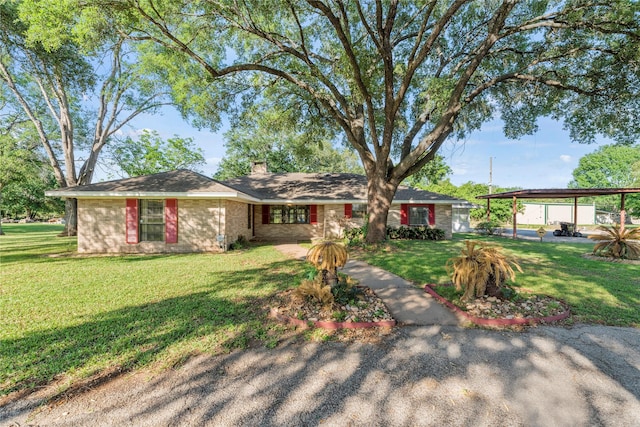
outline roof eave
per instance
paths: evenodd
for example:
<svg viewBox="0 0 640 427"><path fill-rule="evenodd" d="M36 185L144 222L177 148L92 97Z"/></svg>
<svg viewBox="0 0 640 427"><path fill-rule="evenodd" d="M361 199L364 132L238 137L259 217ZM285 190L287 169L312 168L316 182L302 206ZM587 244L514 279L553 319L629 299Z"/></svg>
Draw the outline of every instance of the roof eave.
<svg viewBox="0 0 640 427"><path fill-rule="evenodd" d="M433 199L422 200L418 199L414 199L400 200L394 199L393 202L395 204L401 203L399 204L442 204L451 205L461 203L457 200Z"/></svg>
<svg viewBox="0 0 640 427"><path fill-rule="evenodd" d="M315 198L313 199L264 199L260 201L263 204L322 204L326 205L339 204L367 204L367 199L325 199ZM391 202L394 204L452 204L459 202L456 200L428 199L424 200L418 199L395 199Z"/></svg>
<svg viewBox="0 0 640 427"><path fill-rule="evenodd" d="M52 190L50 191L45 191L45 196L52 197L87 199L92 198L184 198L195 198L218 199L235 199L256 202L260 202L260 200L251 196L237 192L155 192L133 191L120 192L104 191L91 192L67 190Z"/></svg>
<svg viewBox="0 0 640 427"><path fill-rule="evenodd" d="M276 199L261 199L259 203L266 204L321 204L325 205L336 204L352 204L367 203L366 199L323 199L319 198L301 199L293 199L280 198Z"/></svg>

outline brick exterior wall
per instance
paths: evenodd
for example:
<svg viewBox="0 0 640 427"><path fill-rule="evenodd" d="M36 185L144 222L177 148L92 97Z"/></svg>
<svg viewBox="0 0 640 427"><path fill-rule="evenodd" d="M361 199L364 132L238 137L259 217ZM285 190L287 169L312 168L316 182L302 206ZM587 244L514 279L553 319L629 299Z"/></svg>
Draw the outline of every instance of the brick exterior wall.
<svg viewBox="0 0 640 427"><path fill-rule="evenodd" d="M338 205L327 205L323 206L323 210L326 214L325 228L325 239L337 239L342 238L345 225L349 227L361 227L364 223L364 219L351 219L346 221L344 215L344 204ZM435 207L435 214L436 222L433 228L439 228L445 231L445 236L448 240L452 238L452 205L443 205L437 204ZM400 227L400 204L393 204L390 209L388 216L388 226L395 227Z"/></svg>
<svg viewBox="0 0 640 427"><path fill-rule="evenodd" d="M435 225L431 228L438 228L444 230L446 239L452 239L452 205L435 204ZM394 227L398 227L401 225L400 220L400 211L401 207L400 204L393 204L390 209L388 217L388 226Z"/></svg>
<svg viewBox="0 0 640 427"><path fill-rule="evenodd" d="M361 227L364 223L364 219L351 219L345 222L344 211L344 204L339 205L324 205L324 211L326 212L325 233L325 238L330 239L337 239L342 238L345 225L349 227ZM435 214L436 222L433 228L439 228L445 231L445 236L448 240L452 238L452 205L443 205L437 204L435 207ZM388 226L393 227L400 227L400 204L393 204L390 209L388 216Z"/></svg>
<svg viewBox="0 0 640 427"><path fill-rule="evenodd" d="M216 239L219 234L225 234L227 245L233 243L241 236L250 239L254 236L260 240L273 241L304 241L323 238L332 239L342 238L344 224L344 205L317 205L317 224L262 224L262 206L227 200L178 199L178 244L168 244L164 242L141 242L134 244L126 244L126 199L78 199L78 253L164 253L217 252L222 251ZM436 227L444 230L447 239L452 238L452 205L435 205ZM391 207L388 219L388 225L396 227L400 226L400 205L396 204ZM349 226L362 226L362 220L350 220ZM248 215L248 206L252 206L252 217L250 222Z"/></svg>
<svg viewBox="0 0 640 427"><path fill-rule="evenodd" d="M354 228L360 227L364 224L364 220L359 218L357 219L347 219L344 214L345 210L345 204L340 204L338 205L325 205L324 208L326 213L325 230L325 239L339 239L344 237L343 230L344 232L345 227Z"/></svg>
<svg viewBox="0 0 640 427"><path fill-rule="evenodd" d="M218 234L224 234L225 220L225 202L220 200L178 199L178 243L175 252L218 252L222 250L219 246L217 239ZM160 247L163 246L169 248L163 252L174 252L170 247L175 245L158 242Z"/></svg>
<svg viewBox="0 0 640 427"><path fill-rule="evenodd" d="M452 239L452 205L445 205L435 204L435 221L436 219L435 228L441 229L445 231L445 239Z"/></svg>
<svg viewBox="0 0 640 427"><path fill-rule="evenodd" d="M248 206L254 207L245 203L227 200L223 202L225 207L224 212L224 229L226 233L226 238L227 244L235 243L240 235L248 240L252 238L253 232L248 216Z"/></svg>
<svg viewBox="0 0 640 427"><path fill-rule="evenodd" d="M78 252L83 253L104 253L109 252L116 253L123 252L125 244L125 213L126 201L123 199L94 200L96 199L78 199L78 230L77 234L78 246Z"/></svg>
<svg viewBox="0 0 640 427"><path fill-rule="evenodd" d="M307 241L315 239L323 238L323 230L325 205L317 205L317 224L262 224L262 205L254 205L255 222L255 237L260 240L271 241Z"/></svg>
<svg viewBox="0 0 640 427"><path fill-rule="evenodd" d="M220 201L220 210L217 200L178 199L178 244L167 244L163 242L140 242L136 244L127 244L125 239L126 225L125 213L126 199L78 199L78 252L83 253L177 253L200 252L216 252L221 251L217 242L218 224L224 229L224 214L225 208L224 201Z"/></svg>

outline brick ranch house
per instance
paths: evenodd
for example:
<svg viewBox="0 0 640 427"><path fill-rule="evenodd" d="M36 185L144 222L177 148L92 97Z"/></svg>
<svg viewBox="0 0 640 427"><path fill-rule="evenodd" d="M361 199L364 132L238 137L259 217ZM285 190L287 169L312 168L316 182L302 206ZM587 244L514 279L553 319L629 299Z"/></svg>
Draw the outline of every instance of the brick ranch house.
<svg viewBox="0 0 640 427"><path fill-rule="evenodd" d="M187 170L178 170L163 173L48 191L47 196L78 199L78 253L155 253L221 251L241 237L269 241L290 241L340 238L345 226L358 226L363 224L366 216L366 176L351 174L319 173L310 174L300 173L274 174L263 172L221 182ZM444 230L446 238L452 238L452 205L459 204L461 200L430 192L399 186L389 214L388 225L396 227L402 225L426 225Z"/></svg>

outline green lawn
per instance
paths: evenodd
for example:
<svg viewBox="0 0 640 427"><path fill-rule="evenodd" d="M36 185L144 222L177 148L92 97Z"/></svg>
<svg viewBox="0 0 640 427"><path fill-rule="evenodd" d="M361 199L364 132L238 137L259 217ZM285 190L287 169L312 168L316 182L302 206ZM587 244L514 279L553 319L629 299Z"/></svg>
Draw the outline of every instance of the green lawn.
<svg viewBox="0 0 640 427"><path fill-rule="evenodd" d="M27 224L2 225L6 235L0 237L0 307L2 322L0 329L0 396L16 390L32 389L55 380L64 384L115 369L125 370L150 365L172 366L197 353L217 353L259 342L273 346L284 328L267 320L265 299L279 290L294 286L303 266L298 262L289 260L269 246L254 246L244 251L221 254L205 254L138 256L104 256L84 257L76 255L76 238L56 237L63 226Z"/></svg>
<svg viewBox="0 0 640 427"><path fill-rule="evenodd" d="M75 238L57 237L63 226L30 224L3 224L6 235L0 238L0 396L18 390L30 390L57 380L63 387L75 381L115 370L128 370L144 366L172 366L197 353L214 354L253 344L275 345L285 328L266 319L267 299L276 292L298 284L305 265L288 259L269 246L252 246L244 251L215 254L136 256L77 256ZM640 266L586 260L580 255L589 251L591 245L538 243L495 238L482 238L498 242L519 259L525 273L518 276L517 285L565 300L569 303L577 321L615 325L640 327ZM463 238L457 237L452 241L428 242L399 241L390 244L391 252L362 253L365 260L418 283L445 283L449 281L444 268L445 261L462 247Z"/></svg>
<svg viewBox="0 0 640 427"><path fill-rule="evenodd" d="M427 283L451 283L444 266L448 258L458 254L465 239L476 239L501 245L506 253L516 257L524 272L517 275L515 285L563 300L571 306L574 321L610 325L640 327L640 265L626 264L584 259L581 255L591 251L594 245L575 243L554 243L518 240L496 237L482 237L471 234L462 234L449 241L393 241L386 251L364 252L359 256L365 261L397 274L420 285Z"/></svg>

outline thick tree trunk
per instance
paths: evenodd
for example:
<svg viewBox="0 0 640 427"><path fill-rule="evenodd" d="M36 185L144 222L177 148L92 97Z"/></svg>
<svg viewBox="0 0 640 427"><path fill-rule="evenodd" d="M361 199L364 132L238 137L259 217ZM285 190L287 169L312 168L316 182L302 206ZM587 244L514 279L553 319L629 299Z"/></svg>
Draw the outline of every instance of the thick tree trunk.
<svg viewBox="0 0 640 427"><path fill-rule="evenodd" d="M77 236L77 199L73 198L69 198L65 200L65 227L63 232L59 235L60 237L69 236Z"/></svg>
<svg viewBox="0 0 640 427"><path fill-rule="evenodd" d="M322 274L322 281L324 285L328 285L332 289L338 284L338 280L337 269L333 271L324 269L321 274Z"/></svg>
<svg viewBox="0 0 640 427"><path fill-rule="evenodd" d="M388 215L397 186L386 182L381 172L376 172L373 177L368 177L368 224L367 233L365 241L370 244L380 243L386 239L386 231Z"/></svg>

